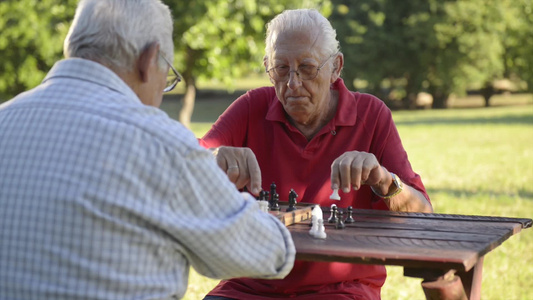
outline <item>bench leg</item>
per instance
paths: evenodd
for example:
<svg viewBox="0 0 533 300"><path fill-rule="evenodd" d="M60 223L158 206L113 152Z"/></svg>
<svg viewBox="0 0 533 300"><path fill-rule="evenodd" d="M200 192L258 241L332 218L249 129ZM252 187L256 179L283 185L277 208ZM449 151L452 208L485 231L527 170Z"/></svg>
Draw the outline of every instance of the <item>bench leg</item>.
<svg viewBox="0 0 533 300"><path fill-rule="evenodd" d="M463 283L465 291L469 299L473 300L477 300L481 298L482 271L483 265L483 261L484 257L480 257L473 268L468 272L458 272L457 274L461 279Z"/></svg>
<svg viewBox="0 0 533 300"><path fill-rule="evenodd" d="M422 287L427 300L468 300L460 277L455 275L453 270L444 275L439 277L435 280L424 280L422 283Z"/></svg>
<svg viewBox="0 0 533 300"><path fill-rule="evenodd" d="M464 300L468 299L473 300L479 300L481 296L482 270L483 264L483 256L477 260L477 261L473 268L467 272L457 272L454 270L447 271L435 269L413 268L404 268L404 276L423 278L422 287L424 291L425 295L428 300Z"/></svg>

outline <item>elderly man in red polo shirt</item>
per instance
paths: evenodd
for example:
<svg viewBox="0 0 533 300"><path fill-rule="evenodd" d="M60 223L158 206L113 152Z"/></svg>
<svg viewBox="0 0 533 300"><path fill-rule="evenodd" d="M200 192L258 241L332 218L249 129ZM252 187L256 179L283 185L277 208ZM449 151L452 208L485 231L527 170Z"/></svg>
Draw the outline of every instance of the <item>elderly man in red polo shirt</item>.
<svg viewBox="0 0 533 300"><path fill-rule="evenodd" d="M254 195L274 181L282 199L293 189L300 197L300 202L329 206L334 203L341 208L351 206L356 208L419 212L432 212L432 207L420 177L412 169L389 110L381 100L372 95L349 91L340 76L344 61L335 32L328 20L315 10L302 9L285 11L276 17L268 24L266 42L265 68L274 86L255 89L238 98L220 117L200 142L204 147L216 148L217 162L239 188L247 187ZM386 269L382 266L341 263L297 261L291 273L283 280L264 280L244 278L221 281L204 299L270 299L274 298L311 299L379 299L381 287L386 279ZM330 200L331 189L341 189L341 201Z"/></svg>

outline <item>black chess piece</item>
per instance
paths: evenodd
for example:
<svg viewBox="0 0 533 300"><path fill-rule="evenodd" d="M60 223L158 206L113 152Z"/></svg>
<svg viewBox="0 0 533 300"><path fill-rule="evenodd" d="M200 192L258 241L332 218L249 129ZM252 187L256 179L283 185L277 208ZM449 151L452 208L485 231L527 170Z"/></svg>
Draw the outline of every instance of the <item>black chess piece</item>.
<svg viewBox="0 0 533 300"><path fill-rule="evenodd" d="M340 210L336 213L338 214L337 221L335 227L337 229L344 229L345 227L345 225L343 221L342 214L343 216L343 212L344 211Z"/></svg>
<svg viewBox="0 0 533 300"><path fill-rule="evenodd" d="M272 202L275 194L276 194L276 184L273 182L270 186L270 202Z"/></svg>
<svg viewBox="0 0 533 300"><path fill-rule="evenodd" d="M270 210L275 211L280 211L279 200L279 195L278 193L274 193L274 196L272 198L272 203L270 207Z"/></svg>
<svg viewBox="0 0 533 300"><path fill-rule="evenodd" d="M265 197L265 191L263 190L262 189L259 193L257 201L258 200L266 200Z"/></svg>
<svg viewBox="0 0 533 300"><path fill-rule="evenodd" d="M345 218L344 223L348 223L348 224L352 223L356 222L355 221L352 214L353 214L353 210L352 206L350 206L346 209L348 210L348 215L346 219Z"/></svg>
<svg viewBox="0 0 533 300"><path fill-rule="evenodd" d="M329 220L328 218L328 223L337 223L337 218L338 220L337 213L337 207L334 203L331 207L331 214Z"/></svg>
<svg viewBox="0 0 533 300"><path fill-rule="evenodd" d="M296 199L298 196L296 192L292 189L291 189L289 193L289 196L288 201L289 205L287 209L285 210L288 212L293 211L296 209L295 206L297 202Z"/></svg>

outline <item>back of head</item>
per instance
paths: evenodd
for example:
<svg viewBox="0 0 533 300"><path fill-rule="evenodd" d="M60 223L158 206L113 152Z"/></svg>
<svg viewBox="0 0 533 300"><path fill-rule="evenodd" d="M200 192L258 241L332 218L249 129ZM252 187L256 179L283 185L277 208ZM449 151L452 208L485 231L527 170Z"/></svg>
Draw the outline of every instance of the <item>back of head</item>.
<svg viewBox="0 0 533 300"><path fill-rule="evenodd" d="M281 32L288 32L292 31L299 32L311 32L315 29L317 34L318 50L324 56L333 54L339 51L339 43L336 37L336 32L333 28L330 22L315 9L297 9L295 10L287 10L278 15L267 24L266 40L265 41L266 45L265 52L267 59L271 56L275 42L276 36Z"/></svg>
<svg viewBox="0 0 533 300"><path fill-rule="evenodd" d="M145 48L152 43L156 42L160 44L162 54L170 60L173 60L172 20L169 8L158 0L81 0L78 5L74 20L64 43L64 54L66 58L75 57L92 60L106 65L114 70L131 71L136 60ZM165 66L163 61L160 66Z"/></svg>

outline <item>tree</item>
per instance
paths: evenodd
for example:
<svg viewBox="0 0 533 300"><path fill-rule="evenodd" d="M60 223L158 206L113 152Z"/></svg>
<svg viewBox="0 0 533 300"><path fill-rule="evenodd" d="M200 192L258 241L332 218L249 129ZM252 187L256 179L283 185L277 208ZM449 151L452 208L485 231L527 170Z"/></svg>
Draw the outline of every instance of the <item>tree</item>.
<svg viewBox="0 0 533 300"><path fill-rule="evenodd" d="M166 0L165 2L173 11L177 65L179 66L186 83L186 90L180 115L180 121L183 125L188 126L193 111L196 91L196 83L199 78L214 78L223 81L230 89L234 79L239 78L250 72L263 70L262 59L264 52L264 46L265 24L277 14L285 9L305 7L319 8L328 15L329 1L311 0L210 0L194 1Z"/></svg>
<svg viewBox="0 0 533 300"><path fill-rule="evenodd" d="M339 32L341 44L345 53L350 53L346 58L348 68L345 72L346 81L350 84L356 79L364 79L368 84L368 88L380 97L401 99L404 107L412 107L417 93L425 89L431 93L434 99L433 108L446 107L446 101L450 93L464 93L468 86L494 80L502 76L504 68L502 58L503 50L502 37L505 30L505 21L504 14L508 12L512 2L507 0L460 0L456 1L442 0L414 0L406 2L390 0L375 0L347 1L335 0L332 16L332 20Z"/></svg>
<svg viewBox="0 0 533 300"><path fill-rule="evenodd" d="M69 24L74 14L76 0L7 0L0 3L0 71L0 101L6 100L23 91L38 85L55 61L61 58L63 41L68 31Z"/></svg>

